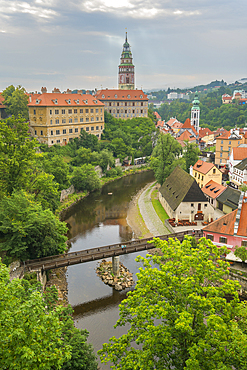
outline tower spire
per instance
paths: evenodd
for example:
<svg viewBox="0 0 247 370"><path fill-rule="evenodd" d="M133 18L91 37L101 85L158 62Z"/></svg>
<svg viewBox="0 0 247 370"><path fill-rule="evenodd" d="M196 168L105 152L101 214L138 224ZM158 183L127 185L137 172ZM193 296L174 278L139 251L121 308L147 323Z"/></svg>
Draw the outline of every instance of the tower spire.
<svg viewBox="0 0 247 370"><path fill-rule="evenodd" d="M134 72L134 66L132 60L132 55L127 37L127 30L126 32L126 36L120 60L120 64L118 67L118 88L121 89L127 90L131 90L135 89Z"/></svg>

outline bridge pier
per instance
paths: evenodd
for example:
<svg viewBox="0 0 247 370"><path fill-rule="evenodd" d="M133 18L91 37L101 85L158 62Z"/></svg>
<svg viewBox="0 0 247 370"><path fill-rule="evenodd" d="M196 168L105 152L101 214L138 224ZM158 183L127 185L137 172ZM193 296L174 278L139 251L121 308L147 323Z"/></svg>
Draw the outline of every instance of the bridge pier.
<svg viewBox="0 0 247 370"><path fill-rule="evenodd" d="M119 256L113 256L112 259L112 268L114 276L119 276Z"/></svg>

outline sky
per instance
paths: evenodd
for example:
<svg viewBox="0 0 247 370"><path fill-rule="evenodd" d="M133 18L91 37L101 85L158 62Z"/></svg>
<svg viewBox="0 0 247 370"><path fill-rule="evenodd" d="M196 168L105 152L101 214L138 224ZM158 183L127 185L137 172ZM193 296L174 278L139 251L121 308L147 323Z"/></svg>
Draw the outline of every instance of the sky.
<svg viewBox="0 0 247 370"><path fill-rule="evenodd" d="M50 93L55 86L62 91L69 89L117 88L117 76L126 28L135 66L135 86L145 90L175 88L188 88L200 84L206 84L217 79L230 83L247 76L247 49L246 45L247 35L247 0L92 0L0 0L0 92L11 84L24 86L27 91L39 91L44 85Z"/></svg>

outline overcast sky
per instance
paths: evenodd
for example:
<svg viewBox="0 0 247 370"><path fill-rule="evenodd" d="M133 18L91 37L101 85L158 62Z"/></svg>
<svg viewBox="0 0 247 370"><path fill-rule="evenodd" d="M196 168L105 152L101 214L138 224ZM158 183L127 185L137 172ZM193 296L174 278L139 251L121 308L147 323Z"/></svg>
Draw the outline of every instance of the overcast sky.
<svg viewBox="0 0 247 370"><path fill-rule="evenodd" d="M246 45L247 35L247 0L91 0L0 0L0 92L11 84L24 86L29 91L40 91L41 86L46 86L50 92L55 86L62 90L80 88L88 89L99 88L117 88L117 75L126 27L135 65L136 79L136 87L146 89L159 88L190 87L217 79L223 79L229 83L247 76L247 49Z"/></svg>

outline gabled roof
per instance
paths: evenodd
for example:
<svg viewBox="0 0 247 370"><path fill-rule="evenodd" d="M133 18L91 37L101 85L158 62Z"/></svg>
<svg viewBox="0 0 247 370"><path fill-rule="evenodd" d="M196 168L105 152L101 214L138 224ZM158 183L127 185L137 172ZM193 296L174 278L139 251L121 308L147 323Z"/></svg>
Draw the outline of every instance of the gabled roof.
<svg viewBox="0 0 247 370"><path fill-rule="evenodd" d="M191 119L187 118L183 125L183 128L192 128L190 121L190 120Z"/></svg>
<svg viewBox="0 0 247 370"><path fill-rule="evenodd" d="M161 117L158 112L154 111L156 112L153 112L153 113L158 120L160 121L161 119Z"/></svg>
<svg viewBox="0 0 247 370"><path fill-rule="evenodd" d="M238 206L238 204L240 196L240 191L237 190L230 187L226 187L228 188L222 193L221 193L217 199L217 201L228 206L233 209L236 209Z"/></svg>
<svg viewBox="0 0 247 370"><path fill-rule="evenodd" d="M200 160L198 160L193 167L194 170L201 173L206 174L214 167L216 166L212 163L207 162Z"/></svg>
<svg viewBox="0 0 247 370"><path fill-rule="evenodd" d="M228 214L213 222L207 226L203 228L203 231L208 232L217 233L228 235L234 235L234 225L236 221L236 217L237 215L238 209L236 209ZM239 222L235 224L237 224L237 231L236 235L241 236L247 237L247 224L246 220L247 216L247 205L246 198L244 198L242 204Z"/></svg>
<svg viewBox="0 0 247 370"><path fill-rule="evenodd" d="M241 171L245 170L247 167L247 158L244 159L239 163L235 166L234 165L234 169L237 169Z"/></svg>
<svg viewBox="0 0 247 370"><path fill-rule="evenodd" d="M158 121L156 125L156 127L163 127L164 125L164 121Z"/></svg>
<svg viewBox="0 0 247 370"><path fill-rule="evenodd" d="M227 187L224 186L219 184L212 180L211 180L201 189L203 193L213 199L216 199Z"/></svg>
<svg viewBox="0 0 247 370"><path fill-rule="evenodd" d="M236 147L232 149L233 151L233 159L236 160L242 160L246 158L247 158L247 147Z"/></svg>
<svg viewBox="0 0 247 370"><path fill-rule="evenodd" d="M178 136L177 140L180 141L187 141L185 140L192 141L196 141L196 137L190 133L190 132L186 130L187 131L185 131L179 136Z"/></svg>
<svg viewBox="0 0 247 370"><path fill-rule="evenodd" d="M173 129L180 128L184 125L182 123L177 121L177 122L174 123L172 127Z"/></svg>
<svg viewBox="0 0 247 370"><path fill-rule="evenodd" d="M179 167L176 167L170 175L166 180L162 186L159 191L165 199L173 211L178 207L181 202L208 202L205 196L196 182L194 178Z"/></svg>
<svg viewBox="0 0 247 370"><path fill-rule="evenodd" d="M200 128L199 132L199 136L202 138L206 136L213 135L213 133L210 129L206 128Z"/></svg>
<svg viewBox="0 0 247 370"><path fill-rule="evenodd" d="M31 102L29 102L28 106L37 106L35 107L44 106L52 106L57 107L62 106L75 107L73 108L80 106L87 106L95 105L104 106L104 104L95 97L90 94L78 94L48 93L44 93L42 94L36 94L30 95Z"/></svg>
<svg viewBox="0 0 247 370"><path fill-rule="evenodd" d="M141 90L128 90L114 89L108 90L110 89L105 89L97 92L95 96L99 99L103 101L108 100L114 100L119 101L124 100L137 100L148 101L147 95Z"/></svg>

